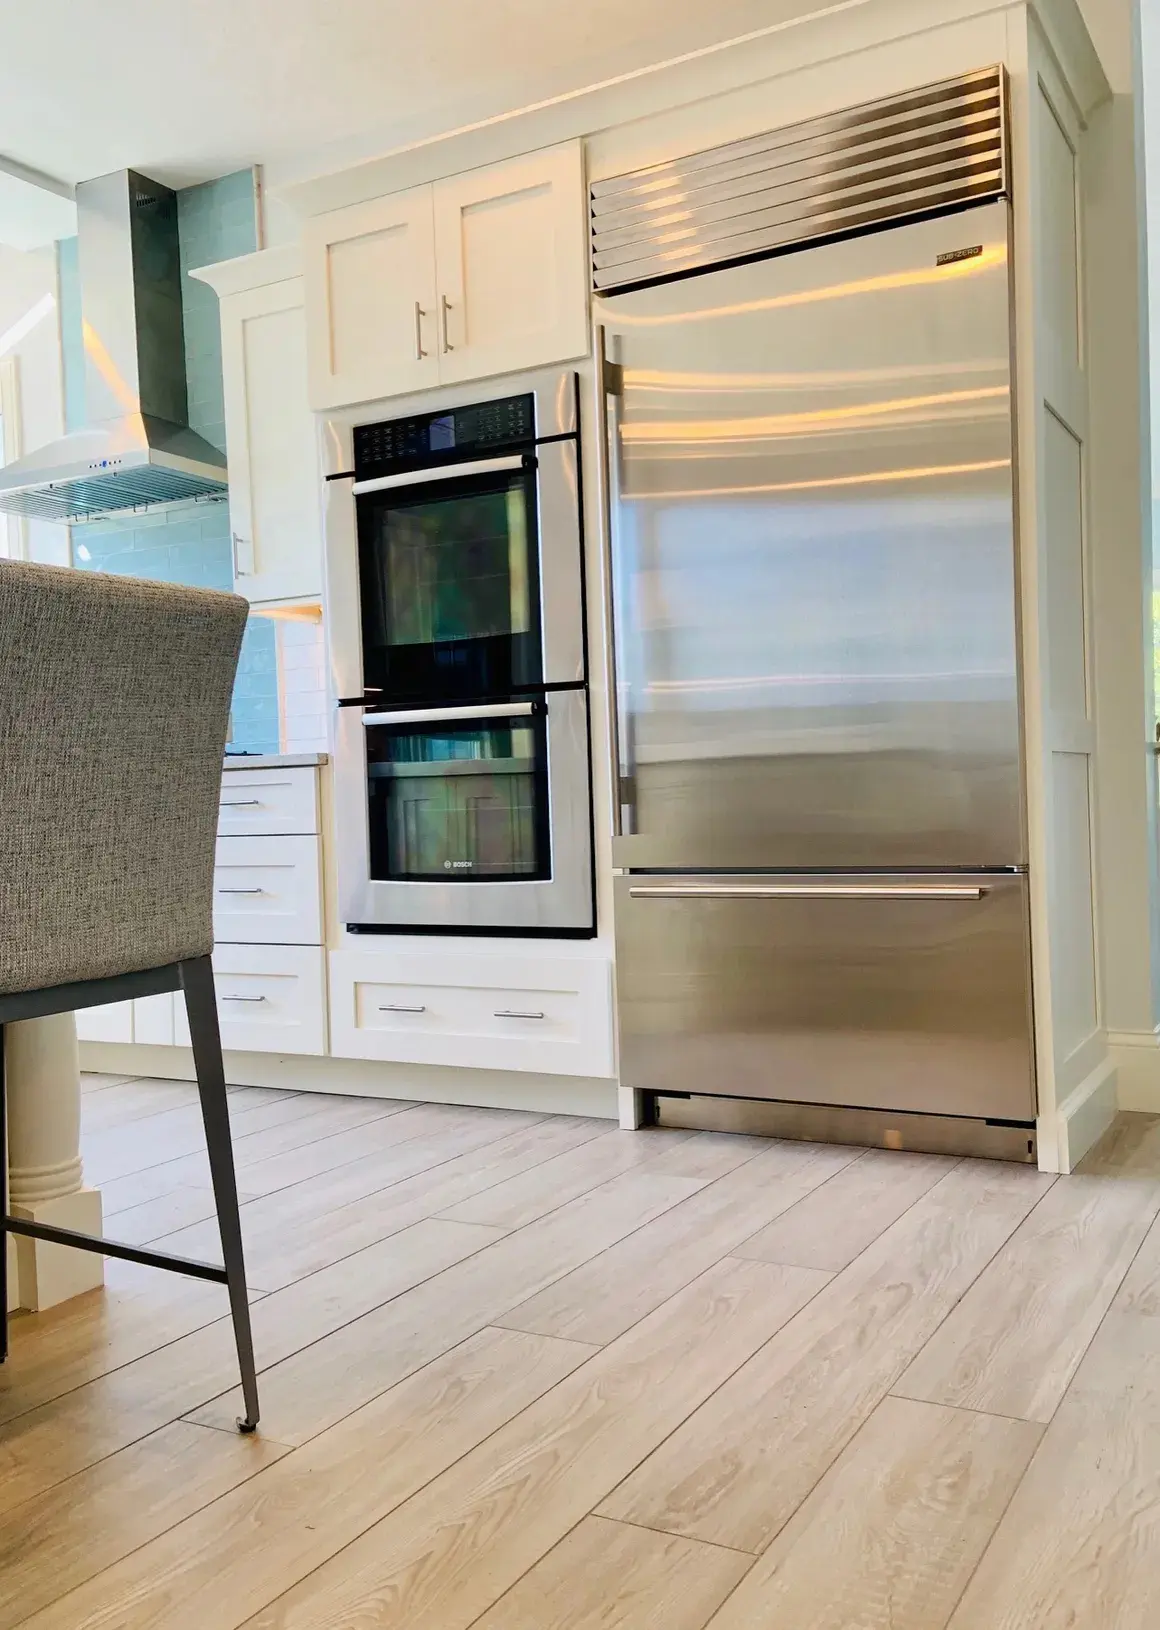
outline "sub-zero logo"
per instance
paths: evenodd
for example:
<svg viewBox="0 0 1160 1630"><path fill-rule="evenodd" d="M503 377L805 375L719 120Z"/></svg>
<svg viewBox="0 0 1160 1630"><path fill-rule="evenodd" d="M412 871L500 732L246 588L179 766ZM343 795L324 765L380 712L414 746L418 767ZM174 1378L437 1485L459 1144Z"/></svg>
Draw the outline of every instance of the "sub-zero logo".
<svg viewBox="0 0 1160 1630"><path fill-rule="evenodd" d="M941 267L981 256L983 252L983 245L974 246L944 253L937 256L936 265Z"/></svg>

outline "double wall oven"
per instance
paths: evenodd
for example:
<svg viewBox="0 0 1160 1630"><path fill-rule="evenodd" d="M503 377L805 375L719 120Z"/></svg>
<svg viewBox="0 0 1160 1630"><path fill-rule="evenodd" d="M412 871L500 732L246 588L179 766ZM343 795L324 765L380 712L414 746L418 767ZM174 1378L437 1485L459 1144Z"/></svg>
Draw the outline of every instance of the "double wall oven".
<svg viewBox="0 0 1160 1630"><path fill-rule="evenodd" d="M332 678L338 703L335 784L340 910L351 931L587 936L595 930L589 732L576 374L554 371L505 380L481 401L481 388L392 405L391 419L364 406L327 422L327 596Z"/></svg>

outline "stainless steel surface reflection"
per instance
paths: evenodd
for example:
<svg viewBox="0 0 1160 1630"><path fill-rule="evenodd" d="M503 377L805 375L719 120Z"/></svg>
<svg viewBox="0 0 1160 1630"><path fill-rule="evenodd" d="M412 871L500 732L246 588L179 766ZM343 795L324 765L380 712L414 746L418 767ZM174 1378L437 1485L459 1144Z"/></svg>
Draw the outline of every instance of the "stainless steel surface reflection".
<svg viewBox="0 0 1160 1630"><path fill-rule="evenodd" d="M626 867L981 868L1024 863L1015 615L1007 204L1000 204L607 300L599 308L615 380L611 433L615 630L621 770L616 864Z"/></svg>
<svg viewBox="0 0 1160 1630"><path fill-rule="evenodd" d="M622 1085L648 1091L861 1106L938 1115L1030 1121L1035 1112L1031 1053L1027 889L1025 876L935 877L928 874L817 879L811 883L763 876L619 877L616 882L617 967Z"/></svg>

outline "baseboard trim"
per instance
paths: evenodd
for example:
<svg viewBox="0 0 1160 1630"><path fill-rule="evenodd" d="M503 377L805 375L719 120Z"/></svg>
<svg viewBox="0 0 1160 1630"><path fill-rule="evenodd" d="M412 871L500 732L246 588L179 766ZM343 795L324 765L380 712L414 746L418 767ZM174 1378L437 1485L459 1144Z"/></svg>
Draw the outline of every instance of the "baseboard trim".
<svg viewBox="0 0 1160 1630"><path fill-rule="evenodd" d="M237 1085L510 1109L618 1120L617 1081L556 1075L290 1055L226 1051L225 1058L227 1082ZM128 1076L191 1081L195 1078L190 1048L92 1041L79 1044L82 1070Z"/></svg>
<svg viewBox="0 0 1160 1630"><path fill-rule="evenodd" d="M1112 1125L1119 1107L1118 1088L1118 1070L1115 1058L1109 1053L1079 1084L1058 1107L1056 1113L1056 1142L1057 1164L1049 1165L1048 1140L1040 1135L1040 1169L1069 1174Z"/></svg>
<svg viewBox="0 0 1160 1630"><path fill-rule="evenodd" d="M1160 1029L1134 1031L1111 1031L1108 1037L1110 1053L1117 1065L1119 1080L1118 1100L1120 1109L1148 1113L1160 1113Z"/></svg>

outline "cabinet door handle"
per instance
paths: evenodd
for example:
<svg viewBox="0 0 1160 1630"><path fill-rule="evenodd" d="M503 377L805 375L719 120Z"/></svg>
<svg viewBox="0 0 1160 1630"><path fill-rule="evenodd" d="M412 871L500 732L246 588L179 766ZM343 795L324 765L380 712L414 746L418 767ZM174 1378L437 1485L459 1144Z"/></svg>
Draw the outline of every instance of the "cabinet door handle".
<svg viewBox="0 0 1160 1630"><path fill-rule="evenodd" d="M379 1004L378 1010L384 1012L419 1014L427 1011L426 1005L384 1004Z"/></svg>
<svg viewBox="0 0 1160 1630"><path fill-rule="evenodd" d="M534 1020L542 1020L546 1017L542 1011L496 1010L494 1016L498 1018Z"/></svg>
<svg viewBox="0 0 1160 1630"><path fill-rule="evenodd" d="M261 887L249 888L232 888L218 887L217 893L225 895L259 895L265 892Z"/></svg>
<svg viewBox="0 0 1160 1630"><path fill-rule="evenodd" d="M261 807L260 800L256 799L238 800L223 800L221 802L221 807L226 808L249 807Z"/></svg>
<svg viewBox="0 0 1160 1630"><path fill-rule="evenodd" d="M449 312L451 308L451 304L445 294L440 296L441 306L441 316L442 346L445 353L450 351L454 348L449 338Z"/></svg>
<svg viewBox="0 0 1160 1630"><path fill-rule="evenodd" d="M246 575L254 575L254 566L252 545L238 533L231 531L231 543L234 573L235 577ZM242 560L243 549L248 551L247 563L243 565Z"/></svg>
<svg viewBox="0 0 1160 1630"><path fill-rule="evenodd" d="M219 999L225 1001L243 1003L264 1003L266 999L264 995L250 996L227 994L223 994Z"/></svg>
<svg viewBox="0 0 1160 1630"><path fill-rule="evenodd" d="M414 304L415 320L415 332L416 360L423 360L428 354L422 345L422 320L426 313L417 299Z"/></svg>

